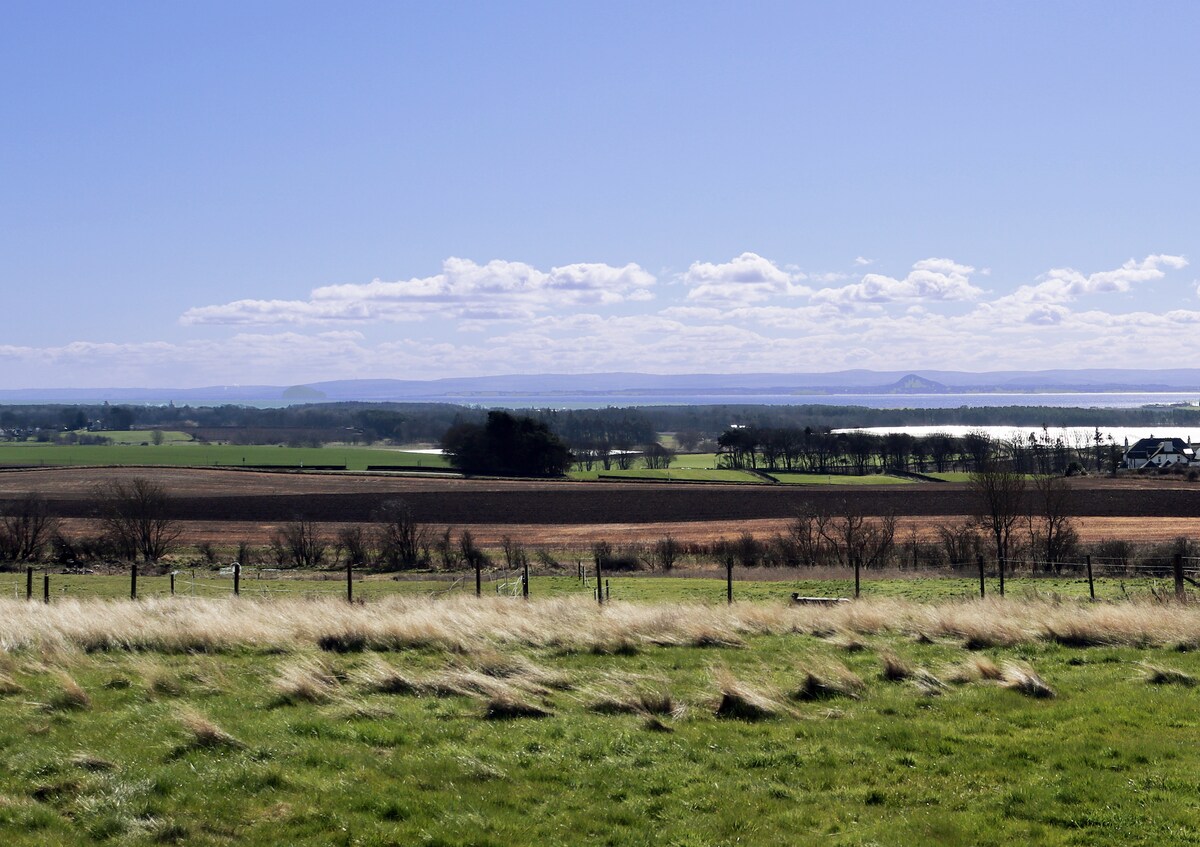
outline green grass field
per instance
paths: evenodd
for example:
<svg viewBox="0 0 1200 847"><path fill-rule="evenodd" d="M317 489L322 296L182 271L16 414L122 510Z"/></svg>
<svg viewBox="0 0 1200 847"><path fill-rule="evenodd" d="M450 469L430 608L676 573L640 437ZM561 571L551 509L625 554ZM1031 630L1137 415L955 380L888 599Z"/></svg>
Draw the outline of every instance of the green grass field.
<svg viewBox="0 0 1200 847"><path fill-rule="evenodd" d="M687 575L673 576L608 574L605 578L611 599L640 603L726 603L726 583L724 577ZM753 571L735 570L734 590L735 600L784 604L794 592L804 596L853 597L853 578L808 578L762 569ZM863 598L938 602L976 598L980 590L977 577L876 578L869 574L860 583ZM246 568L239 583L241 594L249 599L346 597L345 572L334 571L298 578L288 575ZM474 574L464 574L394 579L387 575L357 574L353 588L355 600L377 600L396 595L429 596L448 594L463 595L474 593ZM118 599L130 596L130 575L78 575L50 573L51 603L67 599ZM1022 576L1006 580L1006 596L1019 599L1084 599L1089 593L1087 578ZM1097 599L1117 601L1172 593L1171 579L1097 577L1094 583ZM176 574L176 595L215 598L233 596L233 578L184 567ZM530 578L530 595L535 598L593 596L594 580L581 581L573 575L534 575ZM519 583L502 573L484 572L482 592L489 596L519 594ZM137 582L139 598L166 597L170 595L170 577L139 575ZM0 573L0 598L21 599L26 595L25 573ZM43 571L35 572L34 599L43 598ZM985 588L990 596L998 593L998 580L988 577Z"/></svg>
<svg viewBox="0 0 1200 847"><path fill-rule="evenodd" d="M416 453L388 448L344 447L299 448L256 445L249 446L205 444L193 442L143 446L139 443L88 446L28 443L0 443L0 465L33 466L93 466L116 465L180 466L307 465L346 465L349 470L365 470L368 465L409 465L440 469L448 466L440 455Z"/></svg>
<svg viewBox="0 0 1200 847"><path fill-rule="evenodd" d="M831 474L830 475L795 473L771 473L780 483L804 485L832 485L837 486L913 484L915 480L882 474L872 474L860 476Z"/></svg>
<svg viewBox="0 0 1200 847"><path fill-rule="evenodd" d="M493 601L476 617L464 603L397 608L381 618L343 604L309 603L274 612L251 604L209 604L193 613L186 599L177 608L113 602L79 606L65 620L41 620L45 606L10 604L0 638L0 828L6 845L496 845L996 845L1191 845L1200 837L1200 807L1190 800L1200 786L1200 715L1194 707L1200 655L1164 644L1069 647L1033 636L1013 645L966 650L960 637L874 622L868 605L857 618L838 611L790 616L762 607L698 614L676 604L638 610ZM124 632L139 615L146 618L143 647L81 650L57 639L94 617L89 633ZM330 654L317 648L323 633L355 630L407 632L389 648ZM218 638L206 653L156 648L154 628L180 628ZM1010 609L996 604L979 609L980 625L1005 631ZM1191 612L1167 626L1195 639L1200 623ZM576 642L536 634L547 625L582 634ZM1049 604L1019 614L1055 614Z"/></svg>
<svg viewBox="0 0 1200 847"><path fill-rule="evenodd" d="M108 438L115 444L136 445L153 445L153 431L144 430L124 431L115 431L78 432L82 435L90 435ZM170 431L162 430L163 444L172 444L193 443L193 439L189 434L178 431Z"/></svg>

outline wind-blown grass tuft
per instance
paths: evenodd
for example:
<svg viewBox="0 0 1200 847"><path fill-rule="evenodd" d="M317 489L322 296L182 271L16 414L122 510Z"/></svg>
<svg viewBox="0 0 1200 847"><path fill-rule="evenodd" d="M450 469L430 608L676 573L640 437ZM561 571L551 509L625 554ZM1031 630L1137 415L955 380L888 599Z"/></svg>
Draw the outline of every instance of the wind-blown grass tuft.
<svg viewBox="0 0 1200 847"><path fill-rule="evenodd" d="M192 749L240 749L244 747L242 742L200 713L190 708L182 708L177 713L177 717L182 727L188 734L188 741L181 747L181 752Z"/></svg>
<svg viewBox="0 0 1200 847"><path fill-rule="evenodd" d="M985 656L976 655L948 669L945 673L947 681L957 684L965 684L982 680L999 682L1003 679L1003 672L992 660Z"/></svg>
<svg viewBox="0 0 1200 847"><path fill-rule="evenodd" d="M1144 671L1144 678L1147 683L1157 685L1177 685L1185 687L1192 687L1196 685L1197 681L1195 677L1182 671L1142 662L1140 664Z"/></svg>
<svg viewBox="0 0 1200 847"><path fill-rule="evenodd" d="M718 717L731 718L753 722L778 717L784 709L777 698L753 687L734 676L727 669L720 669L714 672L714 678L718 688L719 698L714 712Z"/></svg>
<svg viewBox="0 0 1200 847"><path fill-rule="evenodd" d="M802 669L802 680L800 685L791 695L793 699L803 701L815 701L841 697L858 699L866 687L862 679L843 665L835 662L810 663L808 667Z"/></svg>
<svg viewBox="0 0 1200 847"><path fill-rule="evenodd" d="M283 702L292 704L300 702L311 703L324 703L333 699L339 689L339 679L324 662L313 659L302 659L282 666L273 682L273 687Z"/></svg>
<svg viewBox="0 0 1200 847"><path fill-rule="evenodd" d="M81 686L65 671L59 670L58 675L58 688L51 696L45 707L49 710L79 710L91 708L91 698Z"/></svg>
<svg viewBox="0 0 1200 847"><path fill-rule="evenodd" d="M542 718L550 716L554 713L523 696L518 690L509 687L493 691L488 697L485 709L485 717L491 720L502 720L520 718Z"/></svg>
<svg viewBox="0 0 1200 847"><path fill-rule="evenodd" d="M1053 698L1056 694L1033 669L1025 665L1012 662L1007 662L1003 667L1003 685L1010 689L1031 697L1045 699Z"/></svg>
<svg viewBox="0 0 1200 847"><path fill-rule="evenodd" d="M885 650L880 653L881 671L882 678L888 681L896 682L908 679L913 675L914 671L911 665L891 650Z"/></svg>

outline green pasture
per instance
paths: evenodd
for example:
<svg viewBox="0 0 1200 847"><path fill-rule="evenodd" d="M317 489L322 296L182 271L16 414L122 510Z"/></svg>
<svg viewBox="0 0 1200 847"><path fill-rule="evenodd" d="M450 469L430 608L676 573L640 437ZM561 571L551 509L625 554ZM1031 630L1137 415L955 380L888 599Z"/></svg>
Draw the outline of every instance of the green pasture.
<svg viewBox="0 0 1200 847"><path fill-rule="evenodd" d="M771 476L777 479L780 483L798 485L823 485L844 486L913 484L915 480L883 474L871 474L860 476L852 475L772 472Z"/></svg>
<svg viewBox="0 0 1200 847"><path fill-rule="evenodd" d="M671 576L612 573L604 576L607 594L614 600L643 603L697 602L726 603L726 582L723 577L686 575ZM794 592L804 596L853 598L853 577L810 578L793 571L739 568L735 569L734 594L737 601L787 603ZM947 577L877 578L868 572L861 581L862 597L934 602L974 598L980 594L977 576ZM242 596L264 599L291 597L346 597L345 571L330 571L301 577L249 567L243 571L239 587ZM353 583L354 599L367 601L393 595L472 594L475 589L473 573L406 576L400 580L389 575L358 572ZM132 580L128 573L113 575L55 573L53 569L37 569L33 585L34 599L40 601L44 592L43 575L49 574L51 603L67 598L128 598ZM1080 599L1089 597L1087 578L1080 576L1019 576L1006 579L1006 596L1013 598ZM1097 599L1114 601L1172 595L1174 586L1170 579L1097 577L1094 582ZM233 596L233 576L184 567L176 575L176 596L226 597ZM594 596L594 578L590 573L584 581L573 575L531 575L530 595L534 597L583 595ZM483 574L482 589L485 595L520 595L520 582L512 575L488 570ZM136 581L139 598L169 596L170 577L139 575ZM0 598L24 599L27 585L24 572L0 573ZM998 595L998 580L991 574L984 583L989 596Z"/></svg>
<svg viewBox="0 0 1200 847"><path fill-rule="evenodd" d="M100 431L92 432L80 430L78 434L104 437L110 439L114 444L133 445L153 445L153 430ZM193 438L186 432L162 430L163 444L172 444L193 443Z"/></svg>
<svg viewBox="0 0 1200 847"><path fill-rule="evenodd" d="M143 446L139 444L87 445L60 445L25 442L21 443L0 443L0 466L101 466L116 465L236 467L246 465L279 465L283 466L346 465L349 470L365 470L368 465L401 465L440 469L448 466L443 456L376 447L334 447L306 448L264 445L223 445L194 442Z"/></svg>
<svg viewBox="0 0 1200 847"><path fill-rule="evenodd" d="M615 847L784 844L1007 847L1012 844L1182 847L1200 842L1200 746L1195 681L1200 675L1200 653L1161 648L1072 647L1046 642L970 651L951 638L922 643L898 634L823 637L802 631L785 635L746 635L739 646L639 646L611 654L498 643L481 653L450 652L431 645L380 653L327 654L311 643L249 647L204 654L16 650L0 653L0 832L7 847L107 844L267 845L609 845ZM553 684L525 696L543 716L490 719L486 699L464 693L374 689L363 680L381 663L408 679L534 668ZM976 661L1032 667L1055 695L1038 699L983 679L952 681L954 670ZM772 710L759 720L721 716L721 676L777 699ZM830 692L801 699L807 672L839 666L862 683L852 695ZM647 692L655 715L600 709L605 693ZM319 674L325 688L290 696L278 681ZM1173 671L1175 683L1150 684L1151 667ZM908 668L909 678L885 679L884 662Z"/></svg>

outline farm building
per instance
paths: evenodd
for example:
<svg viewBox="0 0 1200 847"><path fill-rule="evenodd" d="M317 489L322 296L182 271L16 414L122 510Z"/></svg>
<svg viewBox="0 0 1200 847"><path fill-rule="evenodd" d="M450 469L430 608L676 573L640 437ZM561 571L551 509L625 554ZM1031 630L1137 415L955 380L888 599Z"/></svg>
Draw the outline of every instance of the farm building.
<svg viewBox="0 0 1200 847"><path fill-rule="evenodd" d="M1151 438L1139 439L1134 445L1126 449L1123 459L1123 467L1131 469L1157 468L1169 465L1187 465L1198 464L1194 448L1186 441L1179 438Z"/></svg>

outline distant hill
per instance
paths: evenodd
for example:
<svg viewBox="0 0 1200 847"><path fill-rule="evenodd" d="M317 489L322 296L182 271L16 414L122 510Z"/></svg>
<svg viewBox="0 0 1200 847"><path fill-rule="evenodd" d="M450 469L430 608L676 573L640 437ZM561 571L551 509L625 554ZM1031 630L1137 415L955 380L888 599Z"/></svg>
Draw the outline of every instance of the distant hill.
<svg viewBox="0 0 1200 847"><path fill-rule="evenodd" d="M881 389L881 393L911 393L926 394L947 392L947 387L943 384L930 379L914 374L910 374Z"/></svg>
<svg viewBox="0 0 1200 847"><path fill-rule="evenodd" d="M875 371L857 369L826 373L654 374L616 372L589 374L517 374L425 380L403 379L365 379L326 381L286 386L213 386L193 388L40 388L0 390L0 403L136 403L283 405L306 402L349 401L444 402L487 405L520 404L522 400L553 403L556 398L571 398L575 403L652 404L662 398L694 395L754 404L756 397L772 397L776 403L791 395L1026 393L1115 392L1200 392L1200 369L1061 369L1037 371L1001 371L978 373L933 370Z"/></svg>

